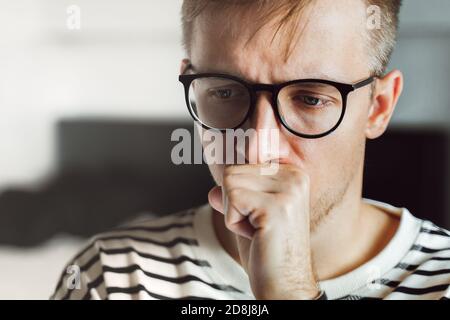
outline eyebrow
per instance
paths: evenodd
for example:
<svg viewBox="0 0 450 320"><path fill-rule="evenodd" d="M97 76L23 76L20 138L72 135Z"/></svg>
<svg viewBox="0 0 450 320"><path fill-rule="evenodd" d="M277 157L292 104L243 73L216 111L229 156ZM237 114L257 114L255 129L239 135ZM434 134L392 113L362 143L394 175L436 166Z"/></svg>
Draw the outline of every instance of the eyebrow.
<svg viewBox="0 0 450 320"><path fill-rule="evenodd" d="M251 82L250 80L245 77L245 75L244 75L239 72L235 73L231 73L219 70L213 70L215 69L201 71L196 68L191 64L190 63L186 69L187 70L191 70L196 73L212 73L223 74L227 75L234 76L241 78L246 81Z"/></svg>
<svg viewBox="0 0 450 320"><path fill-rule="evenodd" d="M191 70L195 73L212 73L223 74L237 77L249 83L253 83L255 82L248 79L247 79L245 75L244 75L239 72L235 73L231 73L225 72L218 70L213 70L201 71L196 68L191 64L189 64L186 69L186 71ZM318 79L339 82L340 80L330 76L326 74L319 71L313 76L299 78L284 80L286 81L282 81L279 83L287 82L291 80L302 79Z"/></svg>

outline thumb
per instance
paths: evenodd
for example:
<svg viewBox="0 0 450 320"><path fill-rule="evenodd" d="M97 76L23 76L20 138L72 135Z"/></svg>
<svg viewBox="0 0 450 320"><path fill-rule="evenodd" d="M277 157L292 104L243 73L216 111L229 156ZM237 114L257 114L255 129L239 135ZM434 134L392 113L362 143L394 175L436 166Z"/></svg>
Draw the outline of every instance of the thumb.
<svg viewBox="0 0 450 320"><path fill-rule="evenodd" d="M208 196L208 201L212 208L219 212L223 214L225 213L223 202L222 192L222 188L219 186L215 186L209 191Z"/></svg>

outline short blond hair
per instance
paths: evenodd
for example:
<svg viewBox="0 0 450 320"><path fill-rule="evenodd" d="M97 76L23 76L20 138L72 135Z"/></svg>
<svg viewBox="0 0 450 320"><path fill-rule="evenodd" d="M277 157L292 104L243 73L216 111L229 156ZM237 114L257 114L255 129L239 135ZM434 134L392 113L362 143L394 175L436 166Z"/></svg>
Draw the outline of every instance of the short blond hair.
<svg viewBox="0 0 450 320"><path fill-rule="evenodd" d="M276 18L276 27L272 40L278 32L284 32L283 36L288 40L285 52L285 59L288 57L293 47L296 28L290 28L291 22L297 21L303 9L315 0L206 0L184 0L183 2L181 14L183 38L182 39L184 48L189 55L192 42L193 29L194 21L205 9L217 11L238 12L236 9L243 11L250 9L257 8L260 15L256 22L256 32L261 29L264 24ZM368 46L372 59L369 67L372 74L380 76L384 73L389 63L391 55L395 46L399 20L399 13L402 0L360 0L365 2L367 6L377 6L380 10L381 19L384 27L371 30L368 37L369 41Z"/></svg>

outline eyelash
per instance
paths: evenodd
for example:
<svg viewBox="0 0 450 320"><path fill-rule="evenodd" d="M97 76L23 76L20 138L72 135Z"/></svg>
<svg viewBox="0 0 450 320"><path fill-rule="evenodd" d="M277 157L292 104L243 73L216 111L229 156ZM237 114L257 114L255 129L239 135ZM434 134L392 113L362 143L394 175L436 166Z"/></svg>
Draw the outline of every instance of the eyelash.
<svg viewBox="0 0 450 320"><path fill-rule="evenodd" d="M300 94L295 97L301 97L302 101L309 105L314 107L317 108L325 107L326 105L330 103L330 100L328 100L316 97L312 95L304 94ZM311 98L319 100L320 104L318 105L314 104L310 104L304 100L306 99L304 98Z"/></svg>

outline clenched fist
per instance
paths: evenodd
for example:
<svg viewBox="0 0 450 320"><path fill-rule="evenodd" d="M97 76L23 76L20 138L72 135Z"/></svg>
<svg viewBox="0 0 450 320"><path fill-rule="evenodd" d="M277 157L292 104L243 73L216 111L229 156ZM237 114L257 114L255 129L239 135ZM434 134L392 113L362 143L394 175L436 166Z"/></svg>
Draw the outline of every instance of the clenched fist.
<svg viewBox="0 0 450 320"><path fill-rule="evenodd" d="M315 299L319 293L312 266L310 244L310 185L309 178L299 167L288 164L280 164L276 173L272 175L260 174L266 169L268 164L227 165L224 170L222 187L215 187L210 191L209 200L212 207L216 210L224 214L225 224L228 229L236 235L240 260L249 277L253 293L257 299Z"/></svg>

